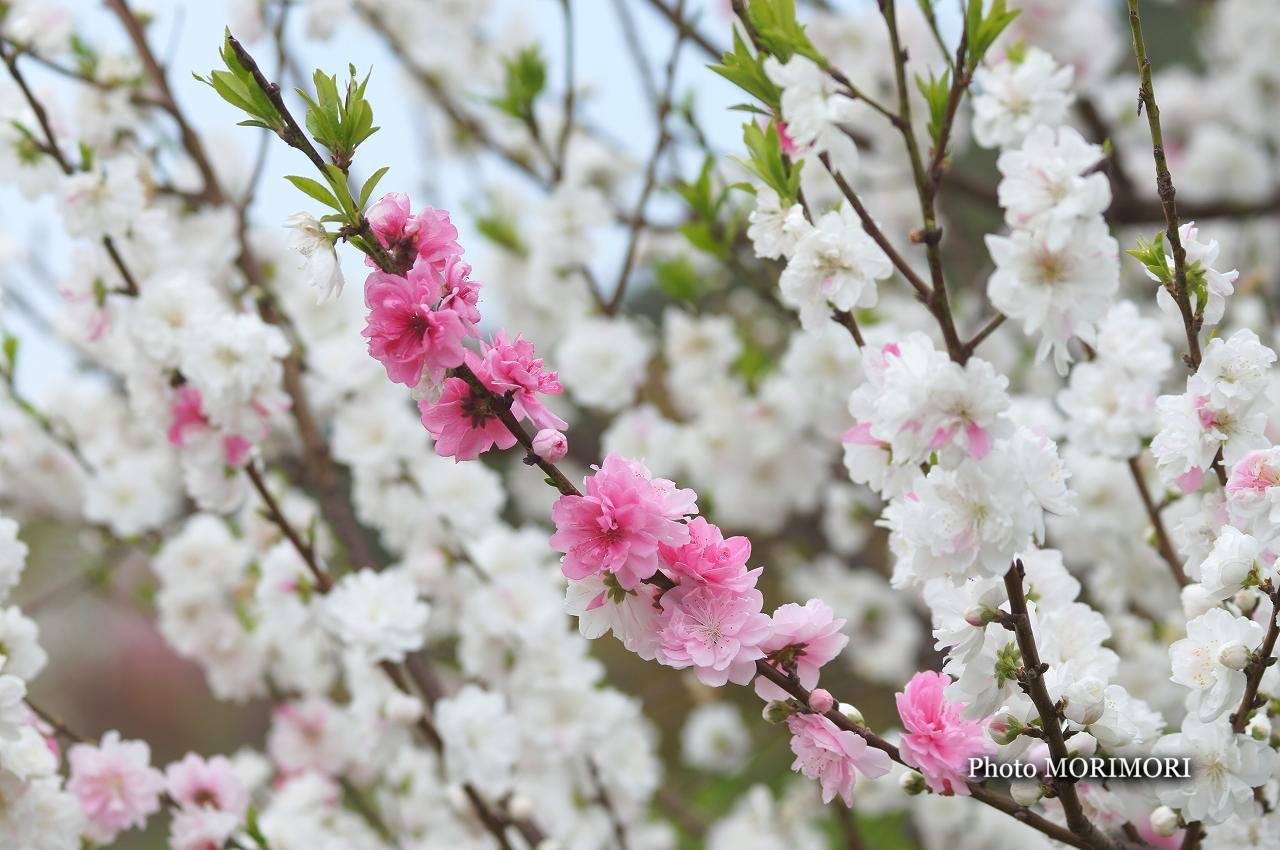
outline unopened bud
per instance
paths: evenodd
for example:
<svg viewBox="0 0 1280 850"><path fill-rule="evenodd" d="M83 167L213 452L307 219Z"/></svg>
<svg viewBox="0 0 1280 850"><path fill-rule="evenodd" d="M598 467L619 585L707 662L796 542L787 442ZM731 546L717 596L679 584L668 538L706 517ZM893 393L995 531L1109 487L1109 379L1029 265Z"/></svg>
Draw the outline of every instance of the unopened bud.
<svg viewBox="0 0 1280 850"><path fill-rule="evenodd" d="M445 798L450 807L458 814L464 814L470 812L470 801L462 786L455 784L450 784L446 789Z"/></svg>
<svg viewBox="0 0 1280 850"><path fill-rule="evenodd" d="M567 455L568 445L566 436L558 430L548 428L538 431L532 442L533 451L537 456L550 463L557 463Z"/></svg>
<svg viewBox="0 0 1280 850"><path fill-rule="evenodd" d="M771 701L765 705L762 711L762 718L768 722L776 724L784 722L794 713L794 709L785 701Z"/></svg>
<svg viewBox="0 0 1280 850"><path fill-rule="evenodd" d="M909 770L902 774L899 782L901 790L905 793L912 796L918 795L922 793L927 789L927 785L923 776L919 773L913 770Z"/></svg>
<svg viewBox="0 0 1280 850"><path fill-rule="evenodd" d="M1265 712L1259 712L1251 717L1246 727L1246 733L1256 740L1263 741L1267 741L1271 737L1272 727L1271 721Z"/></svg>
<svg viewBox="0 0 1280 850"><path fill-rule="evenodd" d="M840 703L838 708L839 712L855 724L861 725L865 725L865 721L861 712L854 706L848 703Z"/></svg>
<svg viewBox="0 0 1280 850"><path fill-rule="evenodd" d="M526 820L532 817L534 813L534 807L533 803L527 796L517 793L512 796L507 805L507 809L511 817L520 820Z"/></svg>
<svg viewBox="0 0 1280 850"><path fill-rule="evenodd" d="M1001 714L992 718L987 727L988 734L994 743L1003 746L1011 743L1019 737L1023 727L1021 723L1010 714Z"/></svg>
<svg viewBox="0 0 1280 850"><path fill-rule="evenodd" d="M824 714L835 706L835 701L832 695L826 690L821 688L817 688L810 693L808 701L809 706L815 713Z"/></svg>
<svg viewBox="0 0 1280 850"><path fill-rule="evenodd" d="M415 722L423 715L423 706L421 701L416 697L396 691L388 697L384 705L384 713L387 720L398 725L407 725Z"/></svg>
<svg viewBox="0 0 1280 850"><path fill-rule="evenodd" d="M1094 755L1097 749L1098 744L1097 740L1093 735L1086 733L1078 733L1067 740L1067 750L1070 755L1081 758L1088 758Z"/></svg>
<svg viewBox="0 0 1280 850"><path fill-rule="evenodd" d="M964 615L964 619L967 624L976 628L980 628L986 625L990 622L991 614L990 610L980 605L974 605L965 611Z"/></svg>
<svg viewBox="0 0 1280 850"><path fill-rule="evenodd" d="M1038 780L1026 779L1020 779L1011 781L1009 790L1011 798L1020 805L1027 807L1035 805L1043 796L1043 786Z"/></svg>
<svg viewBox="0 0 1280 850"><path fill-rule="evenodd" d="M1250 657L1250 650L1238 641L1232 641L1222 646L1219 653L1219 663L1233 670L1242 670L1248 665Z"/></svg>
<svg viewBox="0 0 1280 850"><path fill-rule="evenodd" d="M1168 837L1173 835L1179 827L1180 818L1174 810L1167 806L1160 806L1153 811L1150 816L1150 825L1155 834L1162 837Z"/></svg>
<svg viewBox="0 0 1280 850"><path fill-rule="evenodd" d="M1105 683L1093 677L1087 677L1073 683L1067 688L1065 696L1064 714L1071 721L1086 726L1096 722L1100 719L1105 709Z"/></svg>
<svg viewBox="0 0 1280 850"><path fill-rule="evenodd" d="M561 845L558 841L548 838L543 840L536 845L535 850L561 850Z"/></svg>

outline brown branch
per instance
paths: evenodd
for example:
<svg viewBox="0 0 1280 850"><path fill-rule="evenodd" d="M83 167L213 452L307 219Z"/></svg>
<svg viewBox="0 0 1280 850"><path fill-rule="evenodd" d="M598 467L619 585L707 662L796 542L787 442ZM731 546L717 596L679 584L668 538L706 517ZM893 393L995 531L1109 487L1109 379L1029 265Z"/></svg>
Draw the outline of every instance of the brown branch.
<svg viewBox="0 0 1280 850"><path fill-rule="evenodd" d="M1023 586L1024 569L1021 561L1016 561L1003 578L1010 605L1010 613L1004 621L1005 627L1014 631L1021 656L1021 667L1018 672L1019 685L1035 705L1042 722L1042 733L1049 750L1050 757L1056 761L1064 761L1070 758L1061 724L1061 709L1049 695L1042 676L1049 666L1041 661L1031 623ZM1049 780L1061 804L1070 831L1092 848L1117 848L1117 844L1098 830L1084 812L1075 784L1069 777L1056 777Z"/></svg>
<svg viewBox="0 0 1280 850"><path fill-rule="evenodd" d="M1128 466L1155 533L1158 551L1168 566L1179 587L1186 587L1190 582L1183 568L1181 560L1173 548L1159 509L1153 500L1137 456L1128 459Z"/></svg>
<svg viewBox="0 0 1280 850"><path fill-rule="evenodd" d="M665 70L665 85L657 107L658 136L646 165L643 186L628 223L629 229L626 249L613 294L605 306L605 313L611 315L616 313L623 301L634 264L645 219L645 210L651 196L657 185L657 173L659 161L672 137L666 122L671 109L678 59L685 35L682 29L677 34ZM677 14L683 11L684 0L677 0Z"/></svg>
<svg viewBox="0 0 1280 850"><path fill-rule="evenodd" d="M1274 653L1280 630L1278 618L1274 614L1271 618L1262 644L1252 655L1245 669L1246 687L1239 706L1236 711L1229 716L1233 732L1237 734L1244 732L1254 708L1261 704L1258 693L1261 680L1267 668L1276 663ZM1268 579L1261 588L1271 601L1274 612L1280 603L1280 593Z"/></svg>
<svg viewBox="0 0 1280 850"><path fill-rule="evenodd" d="M1137 0L1127 0L1132 41L1140 77L1139 96L1139 113L1145 108L1152 146L1157 188L1166 227L1165 231L1174 260L1175 290L1173 294L1182 316L1188 345L1187 362L1192 371L1200 367L1201 351L1198 336L1203 315L1192 309L1187 279L1186 251L1181 241L1175 189L1166 158L1159 111L1153 87L1151 64L1147 56L1142 31Z"/></svg>

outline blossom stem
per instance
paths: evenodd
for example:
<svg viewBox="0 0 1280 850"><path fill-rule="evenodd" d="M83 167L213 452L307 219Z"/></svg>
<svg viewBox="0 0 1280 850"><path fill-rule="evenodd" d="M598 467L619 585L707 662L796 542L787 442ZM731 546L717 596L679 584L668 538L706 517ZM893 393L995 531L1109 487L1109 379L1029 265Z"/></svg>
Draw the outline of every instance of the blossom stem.
<svg viewBox="0 0 1280 850"><path fill-rule="evenodd" d="M1245 670L1246 678L1246 687L1239 706L1235 712L1229 716L1233 732L1237 734L1243 733L1248 724L1251 715L1258 702L1258 692L1262 678L1268 667L1276 663L1274 653L1278 637L1280 637L1280 620L1276 615L1276 606L1280 604L1280 592L1268 581L1261 587L1272 603L1272 613L1263 642L1254 654Z"/></svg>
<svg viewBox="0 0 1280 850"><path fill-rule="evenodd" d="M1014 632L1021 655L1021 668L1018 674L1019 684L1034 704L1041 718L1044 737L1051 758L1060 762L1070 758L1060 720L1061 712L1050 696L1043 680L1043 673L1049 668L1040 659L1023 588L1024 569L1020 560L1014 563L1004 576L1004 582L1010 605L1010 614L1003 624ZM1104 850L1118 847L1116 843L1099 831L1085 814L1075 784L1067 778L1050 780L1062 807L1070 831L1085 842L1085 846Z"/></svg>
<svg viewBox="0 0 1280 850"><path fill-rule="evenodd" d="M664 88L657 105L658 136L646 165L642 189L628 222L629 232L624 256L613 295L605 305L605 314L614 315L623 301L637 254L640 238L645 220L644 213L650 198L657 186L658 163L672 138L667 122L671 109L679 54L685 38L685 31L679 28L665 70ZM683 0L677 0L677 14L683 10Z"/></svg>
<svg viewBox="0 0 1280 850"><path fill-rule="evenodd" d="M1190 582L1183 568L1181 560L1173 548L1159 508L1153 500L1137 455L1128 459L1129 468L1155 533L1158 550L1168 566L1179 587L1186 587Z"/></svg>
<svg viewBox="0 0 1280 850"><path fill-rule="evenodd" d="M1145 108L1152 146L1158 192L1166 226L1166 235L1174 258L1175 290L1174 295L1183 319L1188 348L1187 363L1193 371L1200 366L1201 352L1198 336L1200 318L1192 309L1188 290L1186 252L1179 234L1179 218L1176 203L1176 192L1165 154L1159 108L1156 101L1152 79L1151 64L1147 56L1141 25L1138 0L1127 0L1132 41L1140 77L1139 96L1139 113Z"/></svg>

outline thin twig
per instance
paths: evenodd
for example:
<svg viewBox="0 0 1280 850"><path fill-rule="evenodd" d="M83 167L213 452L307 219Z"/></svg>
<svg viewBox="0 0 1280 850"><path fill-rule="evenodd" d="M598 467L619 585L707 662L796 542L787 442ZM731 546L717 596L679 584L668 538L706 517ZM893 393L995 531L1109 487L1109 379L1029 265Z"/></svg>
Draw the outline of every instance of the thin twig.
<svg viewBox="0 0 1280 850"><path fill-rule="evenodd" d="M1179 587L1186 587L1190 582L1183 568L1181 560L1173 548L1159 509L1153 500L1138 458L1136 455L1128 459L1128 465L1156 536L1157 548L1170 570Z"/></svg>

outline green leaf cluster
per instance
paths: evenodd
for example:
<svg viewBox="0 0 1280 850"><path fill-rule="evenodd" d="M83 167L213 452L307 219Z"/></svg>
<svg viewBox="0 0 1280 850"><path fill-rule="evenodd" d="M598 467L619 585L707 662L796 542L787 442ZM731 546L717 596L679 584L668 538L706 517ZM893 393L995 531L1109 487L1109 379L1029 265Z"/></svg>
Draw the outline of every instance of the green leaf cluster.
<svg viewBox="0 0 1280 850"><path fill-rule="evenodd" d="M252 126L266 128L283 136L285 124L279 111L259 85L251 73L239 60L232 46L231 35L229 29L225 31L223 47L220 53L226 70L213 69L206 78L194 74L196 79L209 85L228 103L249 115L249 119L239 122L240 126Z"/></svg>
<svg viewBox="0 0 1280 850"><path fill-rule="evenodd" d="M741 163L764 183L775 191L784 204L788 205L797 202L800 190L800 173L804 162L791 162L783 154L777 125L771 121L763 131L756 123L743 124L743 138L750 157Z"/></svg>
<svg viewBox="0 0 1280 850"><path fill-rule="evenodd" d="M774 114L780 111L781 90L768 76L764 68L763 55L752 52L736 30L733 35L733 50L724 53L720 64L707 66L714 72L728 80L761 102Z"/></svg>
<svg viewBox="0 0 1280 850"><path fill-rule="evenodd" d="M1008 10L1006 0L992 0L990 8L984 11L984 0L969 0L965 18L965 30L968 46L968 64L970 69L976 68L992 45L1008 26L1019 15L1020 10Z"/></svg>
<svg viewBox="0 0 1280 850"><path fill-rule="evenodd" d="M491 104L505 114L524 122L533 121L535 101L545 88L547 76L547 66L538 46L534 45L520 50L513 56L504 59L504 89L501 95L490 99Z"/></svg>
<svg viewBox="0 0 1280 850"><path fill-rule="evenodd" d="M332 161L345 173L349 168L357 147L380 128L373 126L373 110L365 96L369 75L362 80L357 78L354 66L349 66L345 90L340 93L337 76L329 76L318 70L313 74L314 96L300 88L296 91L309 107L304 120L307 129L318 143L329 151Z"/></svg>
<svg viewBox="0 0 1280 850"><path fill-rule="evenodd" d="M826 61L813 45L803 27L797 20L795 0L750 0L746 8L747 18L765 51L786 63L797 53L825 66Z"/></svg>

